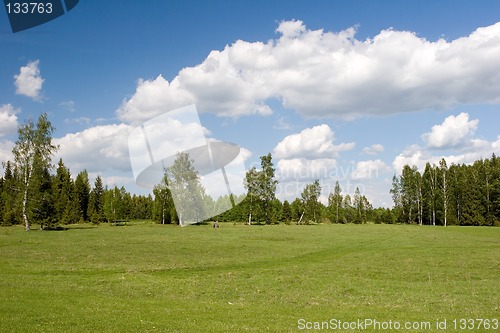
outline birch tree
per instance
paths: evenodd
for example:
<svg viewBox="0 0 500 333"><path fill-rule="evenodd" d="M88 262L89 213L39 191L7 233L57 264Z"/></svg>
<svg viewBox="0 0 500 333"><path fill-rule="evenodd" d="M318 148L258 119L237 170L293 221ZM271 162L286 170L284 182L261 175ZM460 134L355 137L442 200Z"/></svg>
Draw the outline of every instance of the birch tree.
<svg viewBox="0 0 500 333"><path fill-rule="evenodd" d="M272 162L272 157L271 153L261 157L261 170L259 173L259 195L261 200L262 200L266 223L269 224L271 221L269 212L271 211L270 203L275 199L275 194L278 181L275 178L275 170L274 166Z"/></svg>
<svg viewBox="0 0 500 333"><path fill-rule="evenodd" d="M258 172L254 166L246 174L244 182L244 185L247 190L247 199L249 203L248 225L251 225L252 216L255 206L258 202L259 196L258 198L259 189L258 191L259 185L259 176Z"/></svg>
<svg viewBox="0 0 500 333"><path fill-rule="evenodd" d="M43 113L38 119L36 125L30 118L24 125L20 125L18 129L18 138L13 149L14 162L20 174L20 187L22 202L21 201L22 213L22 217L25 225L26 231L29 231L31 226L30 216L33 209L33 202L30 195L37 190L33 185L35 178L39 176L44 169L49 169L52 167L51 160L52 155L57 151L59 147L52 144L52 136L54 128L48 118L47 114Z"/></svg>
<svg viewBox="0 0 500 333"><path fill-rule="evenodd" d="M153 215L155 219L159 220L163 224L170 223L174 220L173 215L173 211L175 211L172 195L168 187L168 177L165 171L161 183L155 186L153 190L154 196L154 211Z"/></svg>
<svg viewBox="0 0 500 333"><path fill-rule="evenodd" d="M172 166L166 168L168 185L174 201L180 225L184 225L188 223L197 223L203 221L205 214L205 201L204 199L206 195L205 190L201 184L199 174L194 166L194 162L187 153L178 153Z"/></svg>
<svg viewBox="0 0 500 333"><path fill-rule="evenodd" d="M342 199L341 188L338 181L336 181L334 189L334 192L330 194L328 198L328 202L330 210L333 214L335 217L335 223L339 223L340 211L342 203Z"/></svg>
<svg viewBox="0 0 500 333"><path fill-rule="evenodd" d="M425 187L425 191L424 192L427 199L427 202L430 207L431 211L431 217L430 219L433 225L436 225L436 213L438 194L437 192L438 188L438 173L437 169L435 165L431 166L430 163L427 163L424 171L423 178L424 183Z"/></svg>
<svg viewBox="0 0 500 333"><path fill-rule="evenodd" d="M439 164L439 168L442 174L442 180L441 184L443 197L444 219L444 225L446 228L447 224L448 203L449 201L449 189L447 176L448 170L447 165L445 160L444 158L440 160Z"/></svg>
<svg viewBox="0 0 500 333"><path fill-rule="evenodd" d="M306 185L301 195L304 206L306 212L308 217L312 217L314 222L316 223L320 213L320 207L319 198L321 191L321 187L317 178L313 183Z"/></svg>

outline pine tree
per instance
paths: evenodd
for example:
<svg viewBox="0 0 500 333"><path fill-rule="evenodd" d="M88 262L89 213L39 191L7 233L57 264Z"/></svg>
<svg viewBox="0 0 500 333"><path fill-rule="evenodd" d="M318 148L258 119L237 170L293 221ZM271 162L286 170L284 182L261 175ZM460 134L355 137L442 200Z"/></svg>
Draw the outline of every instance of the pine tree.
<svg viewBox="0 0 500 333"><path fill-rule="evenodd" d="M289 225L292 219L292 211L290 203L286 200L283 203L282 214L282 218L284 222L285 223Z"/></svg>
<svg viewBox="0 0 500 333"><path fill-rule="evenodd" d="M60 158L52 186L52 195L54 196L55 218L58 221L64 224L75 223L79 221L78 206L74 188L74 184L69 169L64 166L62 159Z"/></svg>
<svg viewBox="0 0 500 333"><path fill-rule="evenodd" d="M1 195L2 196L3 208L2 214L0 217L4 225L11 225L18 224L22 222L20 218L21 214L20 205L18 204L19 200L18 200L20 192L19 191L19 181L16 175L11 162L7 161L4 165L5 170L3 180L3 189Z"/></svg>
<svg viewBox="0 0 500 333"><path fill-rule="evenodd" d="M97 224L105 221L104 210L104 192L105 190L103 186L102 178L98 175L94 183L94 187L90 193L88 211L88 215L92 223Z"/></svg>
<svg viewBox="0 0 500 333"><path fill-rule="evenodd" d="M479 171L481 163L477 162L470 166L465 167L466 172L465 173L463 199L462 214L463 218L462 225L474 225L476 226L485 225L485 218L484 218L486 211L482 201L480 182L481 184Z"/></svg>
<svg viewBox="0 0 500 333"><path fill-rule="evenodd" d="M87 171L85 170L79 173L76 178L74 185L75 189L75 193L78 210L81 221L89 221L88 208L89 204L90 190L91 190Z"/></svg>

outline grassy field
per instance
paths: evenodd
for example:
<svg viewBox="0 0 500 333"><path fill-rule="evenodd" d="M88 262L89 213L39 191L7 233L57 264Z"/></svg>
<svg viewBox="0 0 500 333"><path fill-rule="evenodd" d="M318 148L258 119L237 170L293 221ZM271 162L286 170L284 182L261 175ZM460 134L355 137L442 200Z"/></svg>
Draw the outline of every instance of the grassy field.
<svg viewBox="0 0 500 333"><path fill-rule="evenodd" d="M251 226L224 224L219 229L203 226L176 227L144 223L132 223L126 226L102 226L78 225L64 231L38 231L24 232L22 227L0 228L0 332L290 332L309 331L305 327L333 319L348 323L359 320L374 319L381 323L430 322L433 327L411 331L428 332L453 332L452 320L473 318L500 319L500 228L460 227L427 227L396 225ZM373 327L327 330L323 331L348 332L391 332ZM436 322L447 321L447 330L436 329ZM474 331L500 331L475 326Z"/></svg>

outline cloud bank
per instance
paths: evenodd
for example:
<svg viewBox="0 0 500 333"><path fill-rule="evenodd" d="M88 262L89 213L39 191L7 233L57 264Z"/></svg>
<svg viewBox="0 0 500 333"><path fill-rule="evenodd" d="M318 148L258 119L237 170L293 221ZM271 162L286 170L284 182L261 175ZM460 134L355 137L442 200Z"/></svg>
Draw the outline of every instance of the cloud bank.
<svg viewBox="0 0 500 333"><path fill-rule="evenodd" d="M195 103L200 111L213 113L223 116L238 117L246 115L270 115L272 111L265 101L277 98L285 108L292 109L307 117L327 117L352 119L363 116L387 114L432 109L446 109L461 104L486 103L500 103L500 23L476 29L470 35L451 41L443 40L429 41L412 32L387 29L370 39L362 40L356 39L356 27L336 32L308 29L302 21L282 21L276 30L279 37L265 42L250 42L239 40L221 50L213 50L201 64L183 69L169 82L161 76L151 80L139 80L135 94L130 99L124 100L116 115L124 122L140 122L162 112Z"/></svg>

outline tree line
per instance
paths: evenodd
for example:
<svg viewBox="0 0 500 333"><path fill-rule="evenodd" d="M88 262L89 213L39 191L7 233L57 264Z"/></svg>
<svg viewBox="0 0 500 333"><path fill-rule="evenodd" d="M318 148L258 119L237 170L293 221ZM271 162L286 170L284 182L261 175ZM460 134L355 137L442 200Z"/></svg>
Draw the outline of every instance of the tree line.
<svg viewBox="0 0 500 333"><path fill-rule="evenodd" d="M422 175L415 166L404 165L400 177L394 176L393 179L391 192L394 203L393 213L398 222L434 225L453 225L486 226L498 225L500 220L500 160L493 154L490 159L481 159L476 161L471 165L457 164L452 163L449 167L445 159L441 159L438 165L427 163Z"/></svg>
<svg viewBox="0 0 500 333"><path fill-rule="evenodd" d="M394 175L391 192L394 203L394 208L374 208L357 187L353 195L343 193L338 180L325 205L320 201L321 185L317 179L305 186L300 196L291 201L276 198L277 181L271 153L261 157L261 165L259 169L255 167L247 171L244 182L247 193L240 196L225 195L215 199L206 194L188 153L178 153L173 165L165 169L162 181L153 188L153 195L132 195L123 188L104 186L102 178L98 175L91 187L87 170L80 171L74 179L62 160L55 166L51 164L51 157L60 148L52 144L52 134L54 130L46 114L42 114L36 124L31 119L18 128L18 138L13 149L14 160L3 163L4 175L0 179L0 224L5 225L24 224L28 231L33 220L43 228L51 228L57 225L84 222L101 223L137 219L152 219L161 224L181 224L188 220L197 223L207 222L205 217L222 222L244 222L248 224L274 224L281 223L311 224L327 222L332 223L400 223L442 225L494 225L500 222L500 162L494 154L491 159L479 160L471 165L449 165L443 159L436 165L427 164L422 175L415 166L404 165L400 177Z"/></svg>
<svg viewBox="0 0 500 333"><path fill-rule="evenodd" d="M52 155L60 148L52 144L52 136L54 129L46 114L42 114L36 123L30 119L18 128L18 138L13 149L14 161L3 162L4 174L0 179L0 224L5 225L24 224L27 231L29 231L33 220L43 228L51 228L57 225L84 222L100 223L132 218L139 219L151 219L153 201L152 196L132 195L122 188L104 186L101 177L97 177L92 188L86 170L80 171L73 181L70 171L60 159L53 174L54 167L51 162Z"/></svg>

